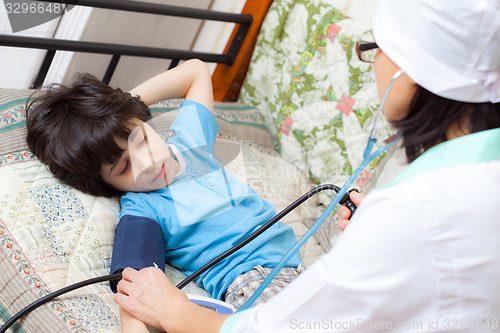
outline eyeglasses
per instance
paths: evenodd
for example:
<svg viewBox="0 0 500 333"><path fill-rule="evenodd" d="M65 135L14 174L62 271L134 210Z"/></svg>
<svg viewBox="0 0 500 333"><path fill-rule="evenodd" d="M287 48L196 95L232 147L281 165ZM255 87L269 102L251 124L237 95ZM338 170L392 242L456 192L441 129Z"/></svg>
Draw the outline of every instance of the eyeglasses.
<svg viewBox="0 0 500 333"><path fill-rule="evenodd" d="M375 56L377 52L378 45L376 43L372 42L363 41L360 41L356 42L356 51L358 56L360 60L361 61L369 63L373 63Z"/></svg>

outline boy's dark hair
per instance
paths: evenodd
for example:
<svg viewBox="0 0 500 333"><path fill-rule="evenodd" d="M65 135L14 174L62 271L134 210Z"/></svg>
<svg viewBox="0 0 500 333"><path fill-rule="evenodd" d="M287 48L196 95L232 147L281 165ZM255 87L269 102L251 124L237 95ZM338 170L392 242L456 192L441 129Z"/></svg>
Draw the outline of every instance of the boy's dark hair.
<svg viewBox="0 0 500 333"><path fill-rule="evenodd" d="M88 74L83 74L78 76L70 87L58 84L50 85L44 93L33 101L27 103L27 143L30 149L42 163L46 164L57 179L68 185L84 192L95 196L116 197L122 193L103 181L100 175L101 166L103 162L113 163L124 152L116 143L115 138L122 138L127 139L130 132L126 124L134 117L144 121L151 119L151 113L148 107L137 97L133 97L119 89L112 88Z"/></svg>
<svg viewBox="0 0 500 333"><path fill-rule="evenodd" d="M419 86L413 98L408 116L404 119L399 121L394 121L393 124L402 134L402 144L405 149L408 162L412 162L423 153L423 152L441 142L447 141L446 134L446 130L452 123L465 117L469 117L468 128L463 129L467 132L473 133L500 127L500 103L469 103L452 100L438 96Z"/></svg>

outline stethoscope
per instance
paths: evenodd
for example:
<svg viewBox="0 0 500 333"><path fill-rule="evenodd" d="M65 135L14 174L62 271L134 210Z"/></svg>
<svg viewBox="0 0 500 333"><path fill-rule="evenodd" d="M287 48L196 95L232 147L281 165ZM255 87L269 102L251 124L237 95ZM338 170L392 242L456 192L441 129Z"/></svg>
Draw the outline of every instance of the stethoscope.
<svg viewBox="0 0 500 333"><path fill-rule="evenodd" d="M375 139L376 127L389 94L395 82L404 72L402 69L395 73L388 86L385 92L376 114L375 120L363 154L363 160L341 188L330 184L326 184L320 185L305 194L283 210L256 231L240 242L205 265L178 284L177 287L181 289L214 265L218 263L237 251L250 242L302 203L317 193L326 190L333 190L337 192L335 196L320 216L309 229L285 255L264 280L254 293L237 311L241 311L250 308L253 304L288 261L322 225L325 221L333 212L336 206L346 204L353 214L356 208L349 198L349 189L362 172L370 163L389 149L400 137L398 133L392 136L393 140L381 147L373 151L373 147L377 140ZM118 273L98 277L79 282L51 293L37 300L30 304L10 318L4 325L0 327L0 333L4 333L11 325L23 316L38 307L59 296L79 288L93 284L107 281L118 280L122 278L122 273Z"/></svg>
<svg viewBox="0 0 500 333"><path fill-rule="evenodd" d="M377 111L374 123L363 154L363 160L348 179L329 204L318 219L287 253L282 259L274 268L252 295L243 305L239 307L237 311L241 311L250 308L258 298L288 261L321 226L332 213L337 205L344 199L348 190L366 167L375 159L385 152L399 139L399 135L392 141L372 152L374 145L377 141L375 137L376 129L383 107L393 86L396 81L405 71L399 70L392 78Z"/></svg>

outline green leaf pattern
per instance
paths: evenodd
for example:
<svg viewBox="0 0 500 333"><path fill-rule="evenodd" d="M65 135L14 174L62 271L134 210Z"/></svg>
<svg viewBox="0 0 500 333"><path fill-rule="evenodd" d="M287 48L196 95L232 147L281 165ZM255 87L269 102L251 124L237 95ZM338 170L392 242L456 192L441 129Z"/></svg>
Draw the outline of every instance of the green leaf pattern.
<svg viewBox="0 0 500 333"><path fill-rule="evenodd" d="M276 0L272 5L262 27L249 70L240 95L240 101L258 107L265 116L266 125L274 135L278 151L288 160L307 173L314 183L331 183L342 185L361 161L367 138L372 127L379 100L372 65L359 61L355 51L355 41L372 39L369 27L346 16L325 0L308 1L304 0L288 1ZM391 135L394 130L381 118L377 135L381 140ZM356 183L359 188L368 190L367 176ZM380 159L369 165L368 174L375 172Z"/></svg>

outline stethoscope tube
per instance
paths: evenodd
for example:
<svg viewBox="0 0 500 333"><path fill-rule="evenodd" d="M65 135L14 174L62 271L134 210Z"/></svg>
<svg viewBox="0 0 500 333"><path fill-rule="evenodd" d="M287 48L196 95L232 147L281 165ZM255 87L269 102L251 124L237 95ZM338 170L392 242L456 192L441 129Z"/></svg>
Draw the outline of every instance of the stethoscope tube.
<svg viewBox="0 0 500 333"><path fill-rule="evenodd" d="M254 292L243 305L238 308L238 312L250 308L257 299L271 282L281 269L287 262L300 248L321 226L347 193L347 189L351 186L361 173L369 164L373 160L381 155L399 139L399 135L395 140L378 149L374 152L372 152L376 140L375 136L376 128L384 106L391 90L398 78L404 74L404 71L400 69L393 76L385 92L377 112L374 123L363 154L363 161L347 180L344 185L326 208L321 215L310 228L285 255L277 265L273 269Z"/></svg>
<svg viewBox="0 0 500 333"><path fill-rule="evenodd" d="M364 150L363 157L365 160L369 158L370 153L372 152L373 146L376 141L375 134L377 125L388 97L391 90L398 78L402 76L405 72L401 69L395 73L388 86L384 94L376 114L374 123L371 130L370 135L367 141L367 145Z"/></svg>
<svg viewBox="0 0 500 333"><path fill-rule="evenodd" d="M231 248L215 258L182 281L177 286L177 288L181 289L212 267L221 261L225 259L246 245L257 237L305 201L317 193L327 190L333 190L337 193L340 189L339 187L331 184L324 184L316 187L305 194L281 211L257 230ZM349 196L345 195L341 201L341 205L349 201ZM353 214L354 211L352 203L349 206Z"/></svg>
<svg viewBox="0 0 500 333"><path fill-rule="evenodd" d="M399 69L394 75L387 88L377 112L376 118L363 155L364 159L363 161L348 179L342 188L329 184L320 185L308 192L288 206L274 217L253 233L230 249L226 251L202 267L177 285L180 290L211 267L243 247L313 195L324 190L335 190L337 194L314 224L288 252L264 280L254 293L238 310L239 311L249 308L295 252L315 233L333 211L337 204L351 203L347 207L354 213L355 206L349 199L349 192L347 190L353 183L368 164L383 153L398 140L397 139L376 150L372 153L373 146L376 140L375 137L376 126L380 117L384 105L395 82L405 72ZM6 322L0 329L0 333L4 333L12 324L24 315L41 305L61 295L76 289L92 284L101 282L121 279L121 273L98 277L79 282L56 291L45 296L35 301L20 311Z"/></svg>
<svg viewBox="0 0 500 333"><path fill-rule="evenodd" d="M308 199L318 193L327 190L332 190L336 192L338 197L341 190L338 186L330 184L323 184L314 188L293 202L258 229L241 241L203 266L192 274L179 283L176 287L181 289L212 267L236 252L252 241ZM122 279L122 273L115 274L107 275L85 280L63 288L49 294L33 302L11 317L4 325L0 327L0 333L4 333L15 322L23 316L49 301L59 296L74 290L93 284L108 281ZM342 198L337 202L342 205L346 204L353 214L356 208L349 198L349 194L352 190L348 192L344 191Z"/></svg>
<svg viewBox="0 0 500 333"><path fill-rule="evenodd" d="M49 294L33 302L24 308L9 319L5 324L0 327L0 333L3 333L20 318L26 314L30 312L36 308L57 297L61 295L82 287L97 283L113 280L121 279L122 275L121 273L114 274L88 279L63 288Z"/></svg>
<svg viewBox="0 0 500 333"><path fill-rule="evenodd" d="M349 178L341 189L337 191L337 194L316 221L309 229L285 255L273 269L254 292L243 305L238 308L238 312L250 308L262 293L288 261L320 227L333 212L335 207L349 194L347 190L354 182L365 168L369 165L369 163L382 154L397 141L397 139L379 148L374 152L367 155L367 156Z"/></svg>
<svg viewBox="0 0 500 333"><path fill-rule="evenodd" d="M277 214L257 230L231 248L215 258L179 283L176 288L181 289L212 267L221 261L225 259L249 243L308 199L318 193L327 190L333 190L337 193L341 188L331 184L324 184L316 187L305 194ZM19 319L26 314L32 311L36 308L59 296L77 289L93 284L108 281L122 279L122 273L115 274L107 275L89 279L74 284L63 288L49 294L33 302L11 317L4 325L0 327L0 333L3 333ZM349 199L348 193L341 199L341 204L346 203L353 214L355 207Z"/></svg>

